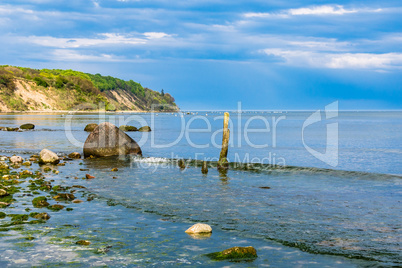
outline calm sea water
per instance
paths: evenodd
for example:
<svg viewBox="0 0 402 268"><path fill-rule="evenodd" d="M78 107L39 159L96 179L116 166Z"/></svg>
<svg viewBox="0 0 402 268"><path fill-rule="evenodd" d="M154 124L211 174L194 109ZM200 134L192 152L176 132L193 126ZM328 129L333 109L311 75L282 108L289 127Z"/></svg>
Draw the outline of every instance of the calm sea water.
<svg viewBox="0 0 402 268"><path fill-rule="evenodd" d="M9 241L2 240L4 263L10 264L17 260L35 263L35 255L45 254L49 256L47 263L68 263L73 260L82 265L94 263L118 266L155 266L180 264L186 266L263 266L286 267L290 266L347 267L401 264L402 136L402 112L339 112L338 117L326 120L324 113L321 121L306 126L306 120L313 112L253 112L231 113L231 144L228 157L231 162L250 162L275 165L266 170L254 171L233 169L223 176L212 167L207 175L202 175L199 167L192 165L181 171L170 158L213 160L219 155L223 112L204 111L187 114L81 114L77 115L43 114L0 114L0 126L17 126L28 122L36 125L35 131L15 132L0 132L0 148L3 155L19 154L25 156L47 148L61 154L82 150L82 144L89 134L83 131L86 124L107 121L120 125L150 125L153 131L149 133L127 132L142 146L144 158L111 158L74 161L60 169L59 181L67 185L76 183L73 177L81 177L90 172L97 179L79 182L97 195L96 202L76 205L72 219L63 214L48 221L55 229L68 219L75 227L60 231L66 236L86 233L90 239L115 245L106 255L94 255L85 250L67 251L43 239L30 249L9 248ZM236 245L256 247L260 257L252 263L218 263L209 261L203 254L221 250ZM210 238L201 240L192 238L182 232L194 222L209 223L215 231ZM311 152L322 155L334 149L335 140L339 149L323 159L316 158ZM286 169L274 168L276 164L295 167ZM335 124L339 132L327 127ZM117 166L118 174L109 170Z"/></svg>

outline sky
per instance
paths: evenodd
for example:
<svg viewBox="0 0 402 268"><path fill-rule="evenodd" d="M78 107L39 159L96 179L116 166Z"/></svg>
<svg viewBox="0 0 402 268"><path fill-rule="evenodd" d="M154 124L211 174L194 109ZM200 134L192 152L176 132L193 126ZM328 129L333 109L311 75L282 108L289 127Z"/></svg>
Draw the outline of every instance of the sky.
<svg viewBox="0 0 402 268"><path fill-rule="evenodd" d="M45 68L72 69L90 73L98 73L139 82L145 87L172 94L182 110L215 110L236 109L240 101L244 110L319 110L333 101L339 101L339 108L346 110L365 110L402 109L402 0L315 1L303 0L286 1L272 0L185 0L179 1L145 0L0 0L0 65L14 65L38 69Z"/></svg>

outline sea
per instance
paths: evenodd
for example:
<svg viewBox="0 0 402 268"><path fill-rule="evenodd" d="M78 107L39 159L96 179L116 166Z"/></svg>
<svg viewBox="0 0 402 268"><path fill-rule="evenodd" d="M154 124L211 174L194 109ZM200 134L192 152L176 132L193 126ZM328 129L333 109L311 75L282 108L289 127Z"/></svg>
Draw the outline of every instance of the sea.
<svg viewBox="0 0 402 268"><path fill-rule="evenodd" d="M17 155L28 158L46 148L63 157L72 152L82 152L84 143L89 133L84 131L86 124L108 122L116 125L151 126L152 132L125 132L141 146L143 156L121 156L65 161L67 165L57 167L59 173L44 174L56 185L79 185L87 188L78 190L83 199L91 195L93 201L67 205L74 211L48 212L53 217L42 225L30 225L18 230L0 233L0 266L20 267L41 266L86 267L91 266L128 267L162 267L169 266L192 267L396 267L402 264L402 111L182 111L177 113L119 113L115 112L85 113L0 113L0 127L17 127L25 123L35 124L35 130L18 132L0 131L0 155L7 156ZM254 246L259 257L251 261L213 261L205 255L235 246ZM219 171L216 166L221 150L224 112L229 112L230 141L227 158L230 163L228 171ZM195 223L207 223L213 228L212 236L189 236L184 231ZM20 195L23 201L12 207L13 213L24 213L25 208L31 208L30 197ZM90 240L90 247L74 244L77 239ZM208 174L201 174L201 164L205 160L209 166ZM180 168L177 164L178 159L185 159L186 168ZM36 238L27 242L23 239L28 235ZM87 174L94 176L91 180L82 179ZM34 171L39 168L35 163L30 169Z"/></svg>

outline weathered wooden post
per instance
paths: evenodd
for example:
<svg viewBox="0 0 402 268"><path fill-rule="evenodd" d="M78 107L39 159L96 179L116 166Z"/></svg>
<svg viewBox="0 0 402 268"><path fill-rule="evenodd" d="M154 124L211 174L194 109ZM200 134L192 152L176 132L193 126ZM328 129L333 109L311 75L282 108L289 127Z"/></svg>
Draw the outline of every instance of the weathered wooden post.
<svg viewBox="0 0 402 268"><path fill-rule="evenodd" d="M208 172L208 163L205 161L203 161L202 165L202 169L201 170L202 174L207 174Z"/></svg>
<svg viewBox="0 0 402 268"><path fill-rule="evenodd" d="M218 162L218 166L217 166L219 171L225 171L229 168L229 164L227 159L229 140L230 134L230 130L228 129L229 119L229 114L230 113L226 112L224 114L224 119L222 144L222 148L220 154L219 160Z"/></svg>

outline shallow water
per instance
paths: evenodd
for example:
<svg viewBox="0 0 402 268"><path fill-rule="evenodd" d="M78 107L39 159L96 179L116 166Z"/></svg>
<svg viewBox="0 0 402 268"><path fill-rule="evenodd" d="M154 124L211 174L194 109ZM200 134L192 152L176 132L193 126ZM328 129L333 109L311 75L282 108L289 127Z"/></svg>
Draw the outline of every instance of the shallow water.
<svg viewBox="0 0 402 268"><path fill-rule="evenodd" d="M0 248L6 264L27 263L38 261L32 256L48 254L47 264L76 262L80 264L105 264L111 266L155 266L180 264L186 266L222 266L221 262L213 262L202 255L231 247L252 245L257 249L259 257L252 263L223 263L229 266L263 266L286 267L290 266L345 267L401 264L401 176L390 174L402 174L400 155L402 151L402 112L341 113L338 120L340 133L339 166L333 167L316 159L305 150L300 139L300 127L309 113L287 113L282 129L278 127L277 146L260 149L248 146L243 134L229 150L229 158L244 160L246 156L264 158L271 152L285 159L287 165L301 166L296 168L256 171L232 169L224 176L211 167L208 175L202 175L199 168L192 164L182 171L169 158L212 158L219 154L219 148L213 148L210 133L221 128L222 119L214 120L213 114L207 112L212 132L202 133L190 133L172 147L155 149L155 144L165 144L173 141L179 136L180 120L188 122L197 115L176 116L171 114L149 115L134 115L137 122L139 116L150 125L154 124L152 133L127 133L141 144L145 158L113 158L78 160L59 168L56 181L68 185L77 184L74 176L81 178L87 173L96 176L94 180L78 180L79 184L87 187L90 192L97 195L95 201L69 205L75 208L73 212L58 212L47 224L56 237L78 236L96 241L91 250L77 246L65 239L61 241L36 240L34 246L26 248L10 247L11 241L1 237ZM60 153L81 151L79 144L72 144L66 137L65 126L66 116L54 115L0 115L0 126L16 126L30 121L37 126L35 131L17 132L0 132L0 146L6 156L16 152L21 154L39 152L44 146ZM99 119L96 115L74 115L71 132L76 141L83 142L88 134L83 131L85 125ZM214 231L210 238L199 240L189 236L183 231L196 222L210 223ZM316 127L306 142L314 148L325 147L325 124ZM259 132L249 137L254 144L273 141L268 132ZM94 254L93 250L103 249L108 245L113 245L106 254ZM205 128L203 120L192 122L191 128ZM106 120L114 120L118 126L120 115L107 115ZM198 144L210 144L209 148L194 148L188 141ZM255 114L249 113L239 120L244 124ZM232 115L234 124L232 136L236 138L236 115ZM61 229L65 222L75 226ZM257 115L269 118L272 114L261 113ZM255 119L255 128L262 128ZM116 166L119 172L110 172ZM240 140L242 147L234 145ZM125 120L132 115L124 115ZM89 171L79 171L80 167ZM38 226L28 226L34 230ZM314 167L323 169L301 168Z"/></svg>

